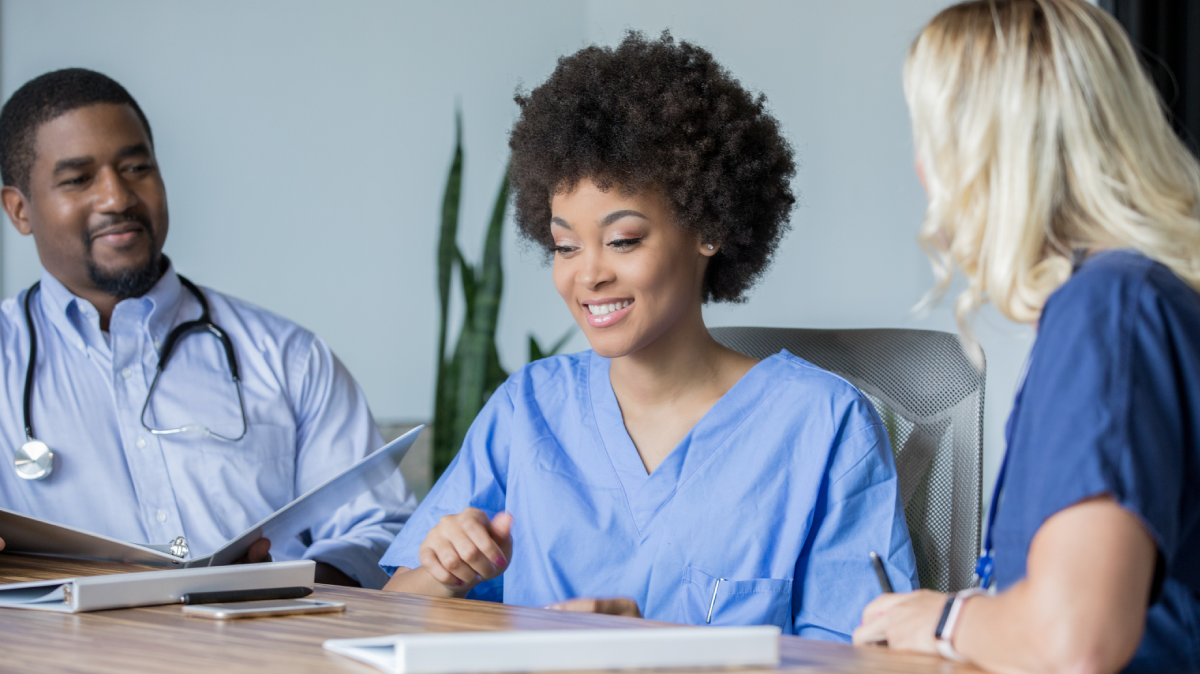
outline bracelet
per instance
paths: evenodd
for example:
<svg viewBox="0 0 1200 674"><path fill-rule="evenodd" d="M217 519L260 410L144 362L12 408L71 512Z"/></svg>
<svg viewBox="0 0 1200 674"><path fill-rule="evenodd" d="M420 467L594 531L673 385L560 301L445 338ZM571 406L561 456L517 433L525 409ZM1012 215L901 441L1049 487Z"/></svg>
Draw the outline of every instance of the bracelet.
<svg viewBox="0 0 1200 674"><path fill-rule="evenodd" d="M964 657L955 650L952 643L955 629L965 600L973 596L986 593L981 588L970 588L961 591L948 598L935 632L937 650L945 658L957 662L968 662L968 659Z"/></svg>

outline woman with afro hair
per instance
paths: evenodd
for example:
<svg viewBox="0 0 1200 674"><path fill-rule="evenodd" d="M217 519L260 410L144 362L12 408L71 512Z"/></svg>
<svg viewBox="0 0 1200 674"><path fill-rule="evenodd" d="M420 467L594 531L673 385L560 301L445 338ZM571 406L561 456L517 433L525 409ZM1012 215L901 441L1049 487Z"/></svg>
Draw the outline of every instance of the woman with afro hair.
<svg viewBox="0 0 1200 674"><path fill-rule="evenodd" d="M851 384L784 351L759 362L717 344L704 325L701 306L708 301L741 301L765 268L785 231L793 202L793 154L761 97L747 92L707 51L664 33L657 41L632 32L615 48L589 47L562 59L548 81L517 101L522 113L510 136L516 219L523 236L553 256L553 282L592 346L590 351L539 360L516 372L494 393L470 429L458 455L380 562L391 575L390 590L631 615L682 623L724 625L776 624L788 633L846 642L878 588L868 555L878 550L898 591L914 588L916 574L888 438L872 406Z"/></svg>

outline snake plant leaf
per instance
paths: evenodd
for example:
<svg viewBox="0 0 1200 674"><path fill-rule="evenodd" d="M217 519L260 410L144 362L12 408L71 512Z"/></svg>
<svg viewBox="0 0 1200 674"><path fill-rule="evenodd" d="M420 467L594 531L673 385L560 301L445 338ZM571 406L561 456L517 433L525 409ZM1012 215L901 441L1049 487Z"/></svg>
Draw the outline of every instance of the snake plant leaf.
<svg viewBox="0 0 1200 674"><path fill-rule="evenodd" d="M573 335L575 330L574 325L553 345L549 351L544 351L539 343L532 333L529 336L529 362L533 362L540 359L552 356L557 355Z"/></svg>
<svg viewBox="0 0 1200 674"><path fill-rule="evenodd" d="M457 252L467 306L462 330L455 351L455 359L458 363L451 442L455 452L459 448L471 424L490 395L508 376L501 365L495 342L495 336L503 285L503 272L501 262L501 235L508 199L507 170L499 191L485 238L483 258L478 268L472 270L461 253Z"/></svg>
<svg viewBox="0 0 1200 674"><path fill-rule="evenodd" d="M439 364L445 360L446 335L449 307L449 297L452 269L457 251L457 232L461 199L461 187L463 166L462 125L461 111L456 109L455 128L455 149L443 197L442 220L439 235L437 259L438 287L441 315L441 322L439 338Z"/></svg>
<svg viewBox="0 0 1200 674"><path fill-rule="evenodd" d="M465 310L464 329L470 328L476 305L477 285L477 275L474 269L466 260L456 245L453 252L458 263L465 302Z"/></svg>
<svg viewBox="0 0 1200 674"><path fill-rule="evenodd" d="M546 357L541 348L540 345L534 335L530 334L529 337L529 362L533 362Z"/></svg>
<svg viewBox="0 0 1200 674"><path fill-rule="evenodd" d="M457 382L459 366L455 360L447 361L446 348L450 297L450 287L454 264L461 261L456 242L461 200L461 188L463 167L462 122L461 110L456 110L455 123L455 147L443 197L442 214L437 253L437 277L440 308L440 320L436 364L436 379L433 432L433 454L435 473L440 475L458 448L452 444L456 397L453 385Z"/></svg>

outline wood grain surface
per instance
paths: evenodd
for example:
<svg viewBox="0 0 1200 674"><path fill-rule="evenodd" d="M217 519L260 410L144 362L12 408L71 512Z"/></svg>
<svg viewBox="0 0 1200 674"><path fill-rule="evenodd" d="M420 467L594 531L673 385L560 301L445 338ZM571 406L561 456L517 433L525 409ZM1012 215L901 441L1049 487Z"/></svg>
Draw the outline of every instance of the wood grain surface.
<svg viewBox="0 0 1200 674"><path fill-rule="evenodd" d="M440 599L371 590L318 585L311 598L346 602L346 613L220 621L183 616L179 605L105 611L73 615L0 608L0 672L26 672L153 673L208 672L231 674L242 672L343 672L365 674L378 671L321 649L323 640L421 632L650 627L666 625L638 619L571 613L456 599ZM721 670L729 671L929 673L976 672L980 670L928 656L784 637L782 647L783 663L779 669ZM146 570L137 566L33 557L0 553L0 583Z"/></svg>

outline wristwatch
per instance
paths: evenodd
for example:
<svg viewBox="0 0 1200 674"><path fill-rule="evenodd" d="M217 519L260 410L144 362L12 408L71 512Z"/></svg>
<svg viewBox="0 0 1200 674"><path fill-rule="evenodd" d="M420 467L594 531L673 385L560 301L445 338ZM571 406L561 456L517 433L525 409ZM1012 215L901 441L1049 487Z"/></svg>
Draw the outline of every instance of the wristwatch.
<svg viewBox="0 0 1200 674"><path fill-rule="evenodd" d="M968 662L968 659L964 657L955 650L952 643L955 628L965 600L973 596L987 593L982 588L969 588L950 596L947 600L935 632L937 650L945 658L957 662Z"/></svg>

